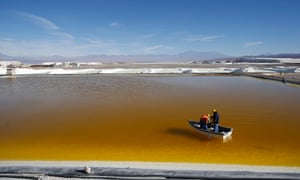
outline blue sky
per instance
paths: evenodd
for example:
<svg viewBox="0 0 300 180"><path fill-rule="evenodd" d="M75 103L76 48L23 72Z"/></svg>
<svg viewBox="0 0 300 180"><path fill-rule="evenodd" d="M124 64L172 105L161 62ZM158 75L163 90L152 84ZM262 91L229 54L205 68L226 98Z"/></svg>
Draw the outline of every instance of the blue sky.
<svg viewBox="0 0 300 180"><path fill-rule="evenodd" d="M187 51L213 51L236 56L275 53L300 53L300 0L272 0L268 1L258 0L148 0L0 0L0 52L12 56L50 56L54 55L73 56L96 54L118 55L135 54L176 54Z"/></svg>

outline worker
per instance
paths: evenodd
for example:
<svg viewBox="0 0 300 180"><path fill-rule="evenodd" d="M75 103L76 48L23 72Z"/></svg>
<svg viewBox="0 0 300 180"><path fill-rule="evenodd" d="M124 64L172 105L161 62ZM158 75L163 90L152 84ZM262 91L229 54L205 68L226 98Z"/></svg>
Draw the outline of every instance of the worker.
<svg viewBox="0 0 300 180"><path fill-rule="evenodd" d="M214 126L214 131L217 132L219 131L219 115L216 109L213 109L213 114L212 118Z"/></svg>
<svg viewBox="0 0 300 180"><path fill-rule="evenodd" d="M206 129L208 129L208 126L207 126L209 122L209 117L206 113L205 115L202 115L200 119L200 127Z"/></svg>
<svg viewBox="0 0 300 180"><path fill-rule="evenodd" d="M211 116L208 112L207 117L208 115L208 124L212 123L211 122Z"/></svg>

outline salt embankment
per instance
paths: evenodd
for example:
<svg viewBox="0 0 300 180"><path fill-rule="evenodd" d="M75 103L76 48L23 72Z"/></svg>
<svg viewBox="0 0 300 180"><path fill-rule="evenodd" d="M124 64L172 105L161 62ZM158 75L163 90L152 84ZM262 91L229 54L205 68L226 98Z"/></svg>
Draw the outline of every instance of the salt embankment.
<svg viewBox="0 0 300 180"><path fill-rule="evenodd" d="M277 73L300 73L300 68L296 67L282 67L278 66L274 67L261 67L249 66L251 67L231 68L226 67L204 68L180 68L182 67L174 68L98 68L74 69L52 68L44 68L46 69L41 68L37 69L33 68L14 68L14 75L18 76L35 75L67 75L90 74L232 74L255 73L268 73L272 74ZM7 76L7 68L0 68L0 76Z"/></svg>
<svg viewBox="0 0 300 180"><path fill-rule="evenodd" d="M69 75L84 74L98 74L100 71L97 69L55 69L49 72L48 73L48 74L53 75Z"/></svg>
<svg viewBox="0 0 300 180"><path fill-rule="evenodd" d="M188 163L153 162L144 162L92 161L0 161L0 178L31 179L53 179L57 178L62 179L68 178L69 179L128 179L221 179L225 178L230 179L239 179L243 178L250 179L300 179L300 167L261 166L241 165L210 164Z"/></svg>

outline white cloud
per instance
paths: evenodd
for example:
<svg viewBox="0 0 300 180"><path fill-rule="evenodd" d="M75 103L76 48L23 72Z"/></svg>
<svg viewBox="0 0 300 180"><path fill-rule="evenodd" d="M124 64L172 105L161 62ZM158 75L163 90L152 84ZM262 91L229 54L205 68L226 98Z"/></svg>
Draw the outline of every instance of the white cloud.
<svg viewBox="0 0 300 180"><path fill-rule="evenodd" d="M66 40L74 40L74 38L71 34L63 32L53 31L54 32L49 32L49 34L59 37L60 37Z"/></svg>
<svg viewBox="0 0 300 180"><path fill-rule="evenodd" d="M68 40L63 39L57 40L21 40L5 38L1 38L0 41L0 46L1 52L10 56L50 56L55 55L68 56L72 57L73 56L79 56L93 54L104 54L109 55L124 54L124 52L127 52L127 48L121 51L120 48L121 45L111 40L103 40L86 38L77 40ZM66 38L72 38L67 35L62 34L62 36L66 36Z"/></svg>
<svg viewBox="0 0 300 180"><path fill-rule="evenodd" d="M67 40L71 41L75 39L74 38L71 34L64 32L60 31L60 27L58 26L53 22L43 17L35 15L30 13L24 12L17 12L17 14L27 19L28 19L35 24L39 25L37 26L45 30L49 34L57 37L63 40Z"/></svg>
<svg viewBox="0 0 300 180"><path fill-rule="evenodd" d="M150 34L145 34L138 37L141 39L150 39L155 37L156 36L158 35L154 33Z"/></svg>
<svg viewBox="0 0 300 180"><path fill-rule="evenodd" d="M163 47L162 45L154 45L156 46L152 46L144 48L144 52L149 53L157 50Z"/></svg>
<svg viewBox="0 0 300 180"><path fill-rule="evenodd" d="M154 46L150 46L142 48L141 51L142 52L145 54L151 54L153 53L158 54L156 53L165 54L172 53L172 51L176 49L175 47L163 45L152 45Z"/></svg>
<svg viewBox="0 0 300 180"><path fill-rule="evenodd" d="M60 29L59 26L58 26L54 23L47 19L43 17L42 17L32 14L24 12L17 12L17 14L21 15L21 16L26 18L30 20L36 24L40 27L45 29L48 30L56 30Z"/></svg>
<svg viewBox="0 0 300 180"><path fill-rule="evenodd" d="M46 56L59 55L68 57L77 56L96 54L116 55L125 54L158 54L173 53L174 47L157 44L147 46L143 43L139 42L129 42L123 43L112 40L106 40L94 38L78 38L75 40L70 41L62 40L55 40L51 41L47 40L19 40L15 39L2 38L0 41L0 46L1 52L10 56Z"/></svg>
<svg viewBox="0 0 300 180"><path fill-rule="evenodd" d="M113 22L109 25L112 27L119 27L124 25L118 22Z"/></svg>
<svg viewBox="0 0 300 180"><path fill-rule="evenodd" d="M115 45L115 42L113 40L109 40L93 39L85 39L86 41L87 42L91 45L95 45L99 47L106 47Z"/></svg>
<svg viewBox="0 0 300 180"><path fill-rule="evenodd" d="M264 42L260 41L256 41L254 42L248 42L244 44L245 47L249 47L256 46L264 44Z"/></svg>
<svg viewBox="0 0 300 180"><path fill-rule="evenodd" d="M214 35L210 36L201 36L203 35L195 37L184 38L183 40L187 42L212 42L216 40L217 39L222 38L222 36L218 36Z"/></svg>
<svg viewBox="0 0 300 180"><path fill-rule="evenodd" d="M131 44L132 43L126 44L119 43L114 40L106 40L94 38L80 38L81 42L77 42L75 46L76 51L80 52L85 55L94 54L116 55L117 55L129 53L129 50L134 49L129 47Z"/></svg>
<svg viewBox="0 0 300 180"><path fill-rule="evenodd" d="M30 41L26 40L12 40L10 41L0 40L0 48L2 53L7 54L10 56L45 56L58 55L67 56L82 55L80 51L76 51L75 47L75 43L71 41L61 41L33 40Z"/></svg>
<svg viewBox="0 0 300 180"><path fill-rule="evenodd" d="M16 39L10 38L2 38L0 41L6 41L11 42L9 41L14 41Z"/></svg>

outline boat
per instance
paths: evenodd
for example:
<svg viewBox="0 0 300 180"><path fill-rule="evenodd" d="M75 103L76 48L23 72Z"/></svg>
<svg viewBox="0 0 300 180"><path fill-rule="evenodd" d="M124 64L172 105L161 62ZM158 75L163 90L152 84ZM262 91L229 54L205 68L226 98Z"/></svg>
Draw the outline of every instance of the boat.
<svg viewBox="0 0 300 180"><path fill-rule="evenodd" d="M189 124L200 133L208 136L208 138L214 137L218 137L223 138L223 140L228 138L231 137L231 136L233 132L233 128L226 127L222 126L219 126L219 131L217 132L215 132L213 127L212 124L208 124L208 129L205 129L200 126L199 121L188 120Z"/></svg>

